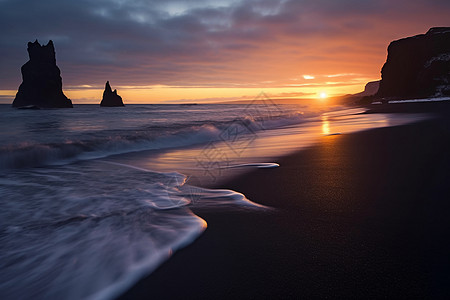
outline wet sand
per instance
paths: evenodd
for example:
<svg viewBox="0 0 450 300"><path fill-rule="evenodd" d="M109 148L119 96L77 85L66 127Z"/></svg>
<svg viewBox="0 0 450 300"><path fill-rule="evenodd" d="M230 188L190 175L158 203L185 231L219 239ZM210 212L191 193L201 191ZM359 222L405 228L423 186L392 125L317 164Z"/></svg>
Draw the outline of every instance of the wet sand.
<svg viewBox="0 0 450 300"><path fill-rule="evenodd" d="M255 170L220 186L244 193L251 201L277 208L266 212L244 211L193 211L209 223L205 233L191 245L177 252L155 272L138 283L120 299L268 298L339 297L407 297L446 298L450 296L450 204L450 119L448 114L440 110L438 118L408 125L370 130L353 134L323 137L317 145L279 160L280 168Z"/></svg>

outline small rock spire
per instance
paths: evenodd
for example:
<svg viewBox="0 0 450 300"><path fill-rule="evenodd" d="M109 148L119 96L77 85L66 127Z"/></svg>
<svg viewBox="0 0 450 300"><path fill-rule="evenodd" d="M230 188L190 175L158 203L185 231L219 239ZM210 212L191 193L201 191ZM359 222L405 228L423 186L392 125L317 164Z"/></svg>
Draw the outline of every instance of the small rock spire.
<svg viewBox="0 0 450 300"><path fill-rule="evenodd" d="M117 107L124 106L121 96L117 95L117 90L112 91L109 81L108 80L105 85L105 89L103 93L103 97L100 106L105 107Z"/></svg>

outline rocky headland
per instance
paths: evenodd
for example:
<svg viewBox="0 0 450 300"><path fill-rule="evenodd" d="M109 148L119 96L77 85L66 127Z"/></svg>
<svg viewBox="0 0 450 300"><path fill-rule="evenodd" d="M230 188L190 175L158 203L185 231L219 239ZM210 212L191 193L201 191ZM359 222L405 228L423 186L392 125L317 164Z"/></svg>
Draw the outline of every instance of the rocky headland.
<svg viewBox="0 0 450 300"><path fill-rule="evenodd" d="M450 96L450 27L436 27L430 29L427 33L405 38L391 42L388 48L388 53L386 62L382 68L380 85L375 97L379 99L400 99L423 98Z"/></svg>

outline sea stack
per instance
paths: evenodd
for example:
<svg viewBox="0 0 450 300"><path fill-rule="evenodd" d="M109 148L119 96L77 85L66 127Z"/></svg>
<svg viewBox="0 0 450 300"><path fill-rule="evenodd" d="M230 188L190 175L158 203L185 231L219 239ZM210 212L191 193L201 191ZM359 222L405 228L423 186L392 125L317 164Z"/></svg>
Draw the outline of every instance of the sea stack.
<svg viewBox="0 0 450 300"><path fill-rule="evenodd" d="M47 108L73 108L71 100L66 97L62 90L62 79L60 75L60 70L56 64L55 49L51 39L46 45L41 46L37 40L33 43L29 41L28 46L29 61L22 66L21 71L23 80L21 84L14 100L11 106L19 108L24 107Z"/></svg>
<svg viewBox="0 0 450 300"><path fill-rule="evenodd" d="M103 93L103 97L100 106L105 107L119 107L124 106L121 96L117 95L117 90L112 91L109 81L107 81L105 87L105 89Z"/></svg>
<svg viewBox="0 0 450 300"><path fill-rule="evenodd" d="M429 30L426 34L422 34L406 38L391 42L388 48L388 54L386 62L381 70L382 78L376 98L400 99L450 96L450 27L436 27Z"/></svg>

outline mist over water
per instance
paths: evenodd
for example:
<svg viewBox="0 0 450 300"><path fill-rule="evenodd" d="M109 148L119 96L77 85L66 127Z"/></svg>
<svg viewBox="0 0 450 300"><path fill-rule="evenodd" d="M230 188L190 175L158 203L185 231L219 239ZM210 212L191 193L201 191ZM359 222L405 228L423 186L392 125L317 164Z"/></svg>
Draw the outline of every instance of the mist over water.
<svg viewBox="0 0 450 300"><path fill-rule="evenodd" d="M253 131L269 128L264 122L270 121L275 122L269 126L283 125L287 122L296 123L305 121L305 116L301 106L286 106L281 110L279 106L209 105L129 105L123 108L102 108L92 105L80 105L71 110L15 110L5 105L0 105L1 120L0 125L8 130L0 131L0 137L3 142L0 146L0 168L11 168L35 166L69 162L84 159L98 158L116 154L145 150L161 150L205 143L221 138L218 135L238 119Z"/></svg>
<svg viewBox="0 0 450 300"><path fill-rule="evenodd" d="M420 119L425 116L392 117L381 115L362 115L360 109L352 109L315 107L311 104L295 105L278 105L266 102L265 105L129 105L124 108L102 108L91 105L81 105L69 110L16 110L0 104L1 125L0 166L0 299L24 298L35 299L111 299L118 295L170 257L171 253L195 240L206 229L206 222L191 212L190 208L263 210L270 209L249 200L237 191L210 189L198 186L212 186L228 174L235 175L250 168L277 167L276 158L309 145L322 136L376 127L396 125Z"/></svg>
<svg viewBox="0 0 450 300"><path fill-rule="evenodd" d="M78 164L22 170L16 170L0 177L0 191L2 200L0 204L0 250L0 264L2 268L0 275L0 298L5 299L19 298L34 299L60 299L111 298L170 257L172 252L194 240L206 227L206 222L191 213L187 206L198 205L218 208L222 205L239 207L243 205L259 208L234 191L210 190L184 186L185 177L178 173L159 173L95 161L87 161ZM196 203L191 203L194 195Z"/></svg>

